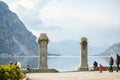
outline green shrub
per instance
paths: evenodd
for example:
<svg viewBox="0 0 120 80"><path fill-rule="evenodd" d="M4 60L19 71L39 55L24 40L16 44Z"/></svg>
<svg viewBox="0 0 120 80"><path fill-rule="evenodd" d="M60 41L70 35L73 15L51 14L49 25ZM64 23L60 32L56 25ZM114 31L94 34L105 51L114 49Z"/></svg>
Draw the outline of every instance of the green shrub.
<svg viewBox="0 0 120 80"><path fill-rule="evenodd" d="M0 65L0 80L21 80L21 71L19 67L13 64L12 65L8 64L10 65Z"/></svg>

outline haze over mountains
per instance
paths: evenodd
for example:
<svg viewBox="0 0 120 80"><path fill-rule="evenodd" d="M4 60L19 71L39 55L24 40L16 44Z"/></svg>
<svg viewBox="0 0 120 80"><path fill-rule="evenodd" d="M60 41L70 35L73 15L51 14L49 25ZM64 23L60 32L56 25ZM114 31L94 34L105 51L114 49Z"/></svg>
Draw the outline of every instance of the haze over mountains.
<svg viewBox="0 0 120 80"><path fill-rule="evenodd" d="M27 29L23 23L15 13L10 10L9 9L9 8L6 3L5 3L1 1L0 2L0 54L11 55L38 55L38 43L36 41L37 38L29 31ZM48 45L48 51L49 55L69 55L78 56L80 53L80 42L68 40L62 40L64 41L54 43L50 42ZM111 54L113 55L117 53L120 54L120 43L114 45L106 50L105 52L104 51L104 49L102 48L93 47L89 46L89 42L88 45L88 51L89 55L93 54L97 54L104 55L111 55ZM110 53L111 49L115 51L113 52L117 52L115 53L111 52ZM105 53L103 53L100 52L103 52L104 52ZM48 37L49 39L49 36Z"/></svg>

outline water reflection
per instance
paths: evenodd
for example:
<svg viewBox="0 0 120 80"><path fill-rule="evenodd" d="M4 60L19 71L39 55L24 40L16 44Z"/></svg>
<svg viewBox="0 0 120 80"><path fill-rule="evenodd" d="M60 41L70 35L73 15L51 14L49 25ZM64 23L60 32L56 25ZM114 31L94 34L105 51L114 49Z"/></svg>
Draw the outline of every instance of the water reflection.
<svg viewBox="0 0 120 80"><path fill-rule="evenodd" d="M80 57L78 56L48 56L48 67L50 68L54 68L60 71L71 71L75 70L75 67L79 66L80 62ZM11 60L14 64L17 60L17 62L21 62L22 66L22 68L26 68L26 65L29 64L31 68L38 68L38 56L15 56L13 57L0 57L0 64L4 64L5 65L9 63ZM88 59L88 65L91 66L92 66L94 61L96 61L99 63L97 64L102 64L104 66L108 66L108 61L106 59L108 58L105 56L89 56Z"/></svg>

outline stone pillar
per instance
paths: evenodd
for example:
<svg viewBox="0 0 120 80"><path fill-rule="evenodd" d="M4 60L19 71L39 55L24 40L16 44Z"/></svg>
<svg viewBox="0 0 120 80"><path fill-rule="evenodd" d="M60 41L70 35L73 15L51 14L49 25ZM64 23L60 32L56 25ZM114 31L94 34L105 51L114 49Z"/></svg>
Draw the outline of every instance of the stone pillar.
<svg viewBox="0 0 120 80"><path fill-rule="evenodd" d="M41 33L41 34L38 40L40 52L39 54L40 58L39 56L39 62L38 60L39 64L39 69L44 70L44 69L48 69L47 60L47 53L48 55L47 50L47 45L49 41L48 37L47 37L46 33Z"/></svg>
<svg viewBox="0 0 120 80"><path fill-rule="evenodd" d="M88 69L88 56L87 51L88 50L87 47L88 42L87 44L87 38L86 37L82 37L81 40L80 45L81 43L81 51L80 56L81 56L80 60L81 64L77 67L77 71L87 71Z"/></svg>
<svg viewBox="0 0 120 80"><path fill-rule="evenodd" d="M82 37L81 40L81 44L80 42L81 46L81 65L80 70L88 70L88 57L87 50L88 50L87 46L88 42L87 44L87 38L86 37Z"/></svg>

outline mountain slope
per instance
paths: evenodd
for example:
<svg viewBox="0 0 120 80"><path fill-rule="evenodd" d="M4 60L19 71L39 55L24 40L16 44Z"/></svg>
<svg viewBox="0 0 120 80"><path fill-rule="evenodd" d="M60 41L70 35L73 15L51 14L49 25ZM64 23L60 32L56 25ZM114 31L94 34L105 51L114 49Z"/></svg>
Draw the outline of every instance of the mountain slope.
<svg viewBox="0 0 120 80"><path fill-rule="evenodd" d="M9 8L6 3L5 3L1 1L0 2L0 54L18 55L38 55L38 43L36 42L36 38L31 32L27 30L25 26L22 22L18 17L16 14L9 10ZM49 54L66 55L79 55L80 53L80 42L74 41L67 40L63 41L55 43L50 42L48 45L48 52ZM114 54L116 53L120 54L120 43L119 43L117 44L116 44L109 48L105 51L102 53L99 54L101 55L110 55L114 53ZM89 41L88 44L88 55L95 54L96 54L103 50L102 48L98 48L89 46Z"/></svg>
<svg viewBox="0 0 120 80"><path fill-rule="evenodd" d="M115 43L117 44L114 44L104 51L105 52L100 53L100 55L105 56L116 56L114 55L119 54L120 56L120 43Z"/></svg>
<svg viewBox="0 0 120 80"><path fill-rule="evenodd" d="M22 22L18 17L16 14L9 10L9 8L6 3L5 3L1 1L0 2L0 54L16 55L34 55L38 54L38 44L36 42L36 38L31 32L26 29L24 24Z"/></svg>

